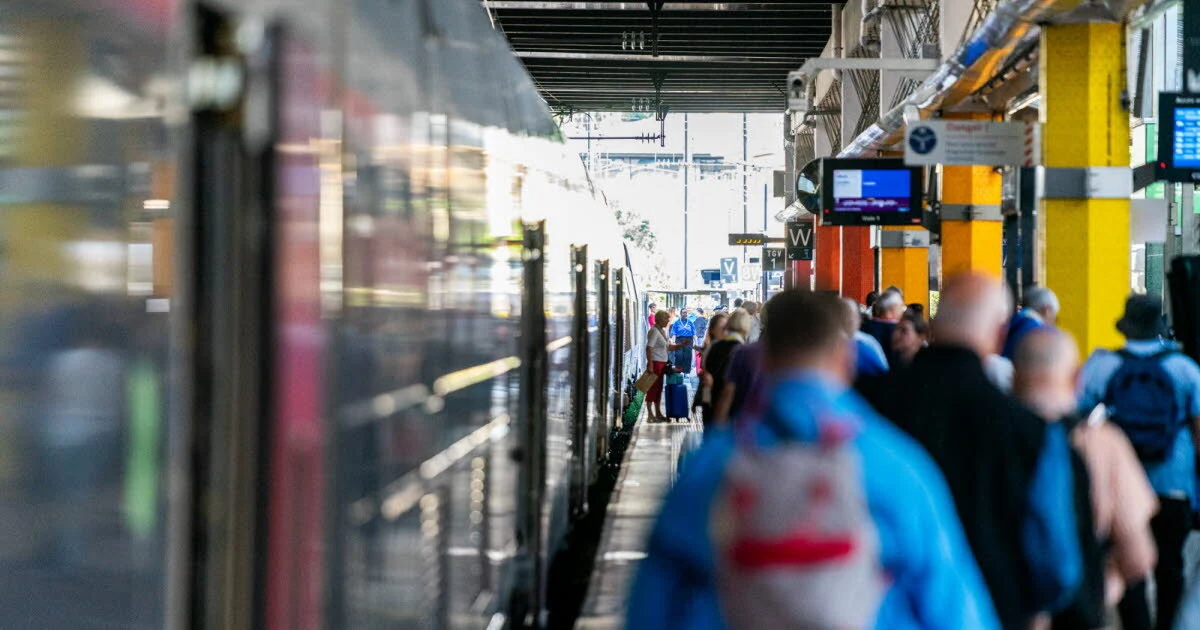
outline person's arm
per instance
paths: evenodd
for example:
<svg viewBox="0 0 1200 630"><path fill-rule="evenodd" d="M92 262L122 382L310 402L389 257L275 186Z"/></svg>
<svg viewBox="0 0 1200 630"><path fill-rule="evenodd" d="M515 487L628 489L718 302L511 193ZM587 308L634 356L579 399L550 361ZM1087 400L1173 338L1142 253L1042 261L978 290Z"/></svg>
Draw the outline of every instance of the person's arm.
<svg viewBox="0 0 1200 630"><path fill-rule="evenodd" d="M1046 426L1045 438L1030 485L1027 497L1027 516L1021 526L1021 535L1024 557L1031 571L1030 579L1038 609L1050 612L1060 611L1070 603L1082 580L1082 558L1075 521L1074 489L1069 446L1065 429L1060 423Z"/></svg>
<svg viewBox="0 0 1200 630"><path fill-rule="evenodd" d="M1105 437L1108 444L1106 464L1116 471L1111 477L1113 488L1104 490L1113 492L1113 514L1110 535L1112 542L1111 557L1122 580L1127 583L1134 583L1152 573L1157 560L1157 550L1149 524L1152 517L1158 510L1157 498L1127 437L1115 426L1107 424L1085 430L1101 432L1093 436L1098 444Z"/></svg>
<svg viewBox="0 0 1200 630"><path fill-rule="evenodd" d="M950 491L939 468L922 448L906 434L882 418L868 417L866 431L856 442L860 447L869 508L880 534L880 554L885 568L894 578L893 588L899 588L921 627L933 630L998 629L1000 624L987 587L965 535ZM884 628L889 620L881 618L876 626Z"/></svg>

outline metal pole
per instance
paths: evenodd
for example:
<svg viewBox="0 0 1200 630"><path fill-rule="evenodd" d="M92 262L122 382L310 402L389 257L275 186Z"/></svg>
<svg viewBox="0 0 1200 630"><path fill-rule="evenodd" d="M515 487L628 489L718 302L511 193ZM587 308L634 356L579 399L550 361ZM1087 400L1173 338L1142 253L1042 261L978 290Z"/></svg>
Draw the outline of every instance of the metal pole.
<svg viewBox="0 0 1200 630"><path fill-rule="evenodd" d="M688 271L689 267L688 262L688 183L690 172L689 139L688 118L688 114L684 113L684 147L683 184L683 213L684 219L683 242L683 286L684 290L688 290Z"/></svg>
<svg viewBox="0 0 1200 630"><path fill-rule="evenodd" d="M748 150L748 143L747 114L743 113L742 120L743 142L742 169L743 233L748 232L748 189L747 172ZM748 253L748 249L743 246L743 264L747 263Z"/></svg>

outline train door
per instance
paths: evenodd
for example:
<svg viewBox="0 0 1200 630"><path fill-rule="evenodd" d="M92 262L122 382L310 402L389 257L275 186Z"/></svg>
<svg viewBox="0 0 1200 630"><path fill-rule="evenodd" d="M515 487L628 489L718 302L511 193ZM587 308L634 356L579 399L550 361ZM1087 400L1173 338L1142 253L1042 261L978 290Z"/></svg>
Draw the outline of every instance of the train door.
<svg viewBox="0 0 1200 630"><path fill-rule="evenodd" d="M607 458L609 446L610 414L608 390L611 371L611 339L612 331L611 322L612 304L611 297L610 260L599 260L596 264L596 280L599 290L598 302L599 350L597 354L597 367L594 378L596 409L596 443L595 461L603 461Z"/></svg>
<svg viewBox="0 0 1200 630"><path fill-rule="evenodd" d="M512 621L520 627L540 627L544 619L547 558L543 512L546 501L545 492L547 400L546 395L548 380L546 336L544 251L546 245L545 222L525 225L523 237L523 297L520 340L521 386L519 397L518 450L514 455L519 465L515 570L516 576L510 608Z"/></svg>
<svg viewBox="0 0 1200 630"><path fill-rule="evenodd" d="M588 405L588 387L590 346L588 295L588 269L587 246L572 247L574 291L574 300L572 382L572 452L570 502L572 516L577 518L585 515L588 510L587 495L594 461L589 455L589 435L591 427Z"/></svg>
<svg viewBox="0 0 1200 630"><path fill-rule="evenodd" d="M320 162L329 156L319 115L323 91L308 47L279 23L266 25L199 5L196 14L196 56L191 70L194 223L189 247L193 264L191 318L195 330L191 411L194 419L193 568L191 615L193 628L313 630L322 627L322 583L324 338L320 308L320 245L327 222L320 212Z"/></svg>

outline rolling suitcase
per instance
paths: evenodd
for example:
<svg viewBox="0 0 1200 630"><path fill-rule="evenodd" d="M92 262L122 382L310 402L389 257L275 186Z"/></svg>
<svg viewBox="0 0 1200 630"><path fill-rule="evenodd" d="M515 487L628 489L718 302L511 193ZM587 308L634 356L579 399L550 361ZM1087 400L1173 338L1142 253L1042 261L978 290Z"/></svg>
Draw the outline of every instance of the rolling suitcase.
<svg viewBox="0 0 1200 630"><path fill-rule="evenodd" d="M665 408L664 414L669 418L674 418L687 419L689 415L687 390L685 385L681 384L676 384L668 382L664 388Z"/></svg>

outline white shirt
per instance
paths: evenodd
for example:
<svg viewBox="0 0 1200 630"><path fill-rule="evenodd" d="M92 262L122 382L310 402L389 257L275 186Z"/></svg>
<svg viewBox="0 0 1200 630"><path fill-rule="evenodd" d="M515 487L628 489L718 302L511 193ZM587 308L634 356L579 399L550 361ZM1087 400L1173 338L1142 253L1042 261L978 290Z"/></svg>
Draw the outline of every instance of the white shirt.
<svg viewBox="0 0 1200 630"><path fill-rule="evenodd" d="M651 328L647 336L647 347L650 351L650 357L652 361L659 362L665 362L669 360L668 351L668 342L665 336L659 328Z"/></svg>
<svg viewBox="0 0 1200 630"><path fill-rule="evenodd" d="M984 362L984 370L989 380L998 388L1006 393L1011 393L1012 389L1014 370L1013 363L1000 355L992 354L987 357Z"/></svg>
<svg viewBox="0 0 1200 630"><path fill-rule="evenodd" d="M756 315L751 317L749 334L747 338L747 342L754 343L759 339L761 332L761 322L758 316Z"/></svg>

